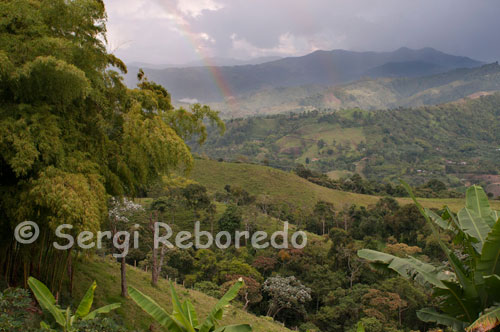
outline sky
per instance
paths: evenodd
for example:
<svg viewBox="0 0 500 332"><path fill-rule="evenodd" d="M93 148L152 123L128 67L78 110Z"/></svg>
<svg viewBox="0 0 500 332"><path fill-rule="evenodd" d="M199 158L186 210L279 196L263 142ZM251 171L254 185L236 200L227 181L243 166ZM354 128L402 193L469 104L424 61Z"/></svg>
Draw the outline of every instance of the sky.
<svg viewBox="0 0 500 332"><path fill-rule="evenodd" d="M450 54L467 56L483 61L492 62L500 59L500 0L494 0L104 0L108 15L108 49L127 63L138 62L157 64L180 64L217 57L247 59L265 56L301 56L319 49L324 50L341 49L357 51L391 51L402 47L417 48L432 47Z"/></svg>

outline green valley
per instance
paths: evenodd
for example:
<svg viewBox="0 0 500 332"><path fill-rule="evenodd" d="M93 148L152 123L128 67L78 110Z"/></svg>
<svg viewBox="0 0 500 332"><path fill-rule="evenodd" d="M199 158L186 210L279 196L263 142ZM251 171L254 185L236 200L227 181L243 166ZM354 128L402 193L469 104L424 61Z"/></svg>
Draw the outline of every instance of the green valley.
<svg viewBox="0 0 500 332"><path fill-rule="evenodd" d="M453 0L453 4L428 1L329 1L193 0L151 1L121 0L0 0L0 332L500 332L500 67L497 61L500 6L492 1Z"/></svg>
<svg viewBox="0 0 500 332"><path fill-rule="evenodd" d="M472 182L481 181L494 196L499 194L496 176L500 159L500 141L496 127L499 110L500 94L495 94L461 102L415 108L372 111L354 109L332 112L328 111L312 111L294 114L228 120L226 134L222 137L212 136L203 147L193 146L195 151L215 159L250 161L275 167L290 170L300 163L311 169L331 174L348 174L358 173L370 180L378 182L396 182L402 178L414 184L421 184L433 178L444 180L452 187L460 188Z"/></svg>

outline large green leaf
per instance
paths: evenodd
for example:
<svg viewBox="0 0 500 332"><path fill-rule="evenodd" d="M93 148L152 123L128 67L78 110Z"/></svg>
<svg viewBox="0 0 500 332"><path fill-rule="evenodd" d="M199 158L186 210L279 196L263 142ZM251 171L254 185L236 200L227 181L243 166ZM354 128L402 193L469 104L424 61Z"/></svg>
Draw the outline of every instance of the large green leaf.
<svg viewBox="0 0 500 332"><path fill-rule="evenodd" d="M82 320L89 320L93 319L99 314L104 314L116 309L120 307L122 305L119 303L114 303L99 308L89 313L89 314L82 318Z"/></svg>
<svg viewBox="0 0 500 332"><path fill-rule="evenodd" d="M431 219L434 223L444 230L454 230L454 228L449 222L445 220L440 216L431 210L427 208L426 207L425 212Z"/></svg>
<svg viewBox="0 0 500 332"><path fill-rule="evenodd" d="M183 304L183 308L191 325L194 326L198 326L199 323L198 322L197 314L194 307L190 301L186 300L185 300Z"/></svg>
<svg viewBox="0 0 500 332"><path fill-rule="evenodd" d="M93 302L94 296L94 292L97 286L96 281L94 281L87 291L86 293L80 302L78 307L75 313L76 316L82 318L86 316L90 311Z"/></svg>
<svg viewBox="0 0 500 332"><path fill-rule="evenodd" d="M209 332L212 327L216 325L217 320L222 319L223 308L229 304L229 302L233 300L238 294L239 290L244 284L243 280L240 278L224 295L216 304L200 327L199 332Z"/></svg>
<svg viewBox="0 0 500 332"><path fill-rule="evenodd" d="M493 209L491 215L494 221L498 221L500 218L500 211L494 210Z"/></svg>
<svg viewBox="0 0 500 332"><path fill-rule="evenodd" d="M458 214L458 220L462 230L471 237L475 239L477 242L472 244L480 255L487 236L491 229L487 222L477 213L473 210L466 207L461 210Z"/></svg>
<svg viewBox="0 0 500 332"><path fill-rule="evenodd" d="M128 291L129 295L144 311L150 315L161 325L167 328L168 331L173 332L184 332L179 322L175 318L170 315L162 308L151 298L132 287L128 287Z"/></svg>
<svg viewBox="0 0 500 332"><path fill-rule="evenodd" d="M498 219L491 231L487 236L481 253L481 255L477 265L477 272L484 275L488 275L495 274L500 275L500 219Z"/></svg>
<svg viewBox="0 0 500 332"><path fill-rule="evenodd" d="M500 306L496 306L488 309L474 322L467 328L467 332L479 331L483 332L492 330L493 329L500 324Z"/></svg>
<svg viewBox="0 0 500 332"><path fill-rule="evenodd" d="M490 301L498 303L500 303L500 276L498 275L488 275L490 276L485 276L484 279L486 286L486 290L489 295L491 295Z"/></svg>
<svg viewBox="0 0 500 332"><path fill-rule="evenodd" d="M358 256L367 260L374 262L379 262L387 265L388 268L393 270L405 278L409 279L413 279L423 285L430 284L439 288L446 288L442 281L445 280L453 280L453 273L445 273L436 267L430 264L422 262L417 259L412 257L402 258L392 255L368 249L363 249L358 251Z"/></svg>
<svg viewBox="0 0 500 332"><path fill-rule="evenodd" d="M49 311L59 325L65 326L66 322L64 315L62 310L57 307L55 299L49 289L41 282L33 277L29 277L28 284L38 302L43 309Z"/></svg>
<svg viewBox="0 0 500 332"><path fill-rule="evenodd" d="M173 284L170 280L171 295L173 307L173 311L171 316L177 320L187 332L195 332L194 325L192 325L189 318L189 314L184 309L179 300Z"/></svg>
<svg viewBox="0 0 500 332"><path fill-rule="evenodd" d="M357 327L357 328L356 332L365 332L365 329L363 324L361 323L363 322L358 322Z"/></svg>
<svg viewBox="0 0 500 332"><path fill-rule="evenodd" d="M224 326L217 329L213 332L250 332L252 331L252 327L250 325L246 324L242 324L238 325L234 325Z"/></svg>
<svg viewBox="0 0 500 332"><path fill-rule="evenodd" d="M425 322L433 322L438 324L447 326L452 328L456 331L462 331L466 328L467 324L448 315L442 313L438 313L438 312L431 308L425 308L417 311L417 317L421 320Z"/></svg>
<svg viewBox="0 0 500 332"><path fill-rule="evenodd" d="M473 211L491 227L496 220L497 219L493 220L492 211L489 203L488 198L482 187L474 185L467 189L466 194L466 208Z"/></svg>
<svg viewBox="0 0 500 332"><path fill-rule="evenodd" d="M469 289L467 284L470 284L470 280L468 278L463 264L457 264L458 260L452 252L444 243L441 239L440 235L434 224L431 219L427 214L423 207L418 201L415 196L410 186L405 182L401 180L402 185L407 191L420 212L424 217L439 245L447 257L450 264L454 271L456 276L460 283L465 289ZM447 207L445 211L447 211L454 222L457 223L451 212Z"/></svg>
<svg viewBox="0 0 500 332"><path fill-rule="evenodd" d="M464 290L461 285L453 281L443 281L446 287L445 289L438 288L434 289L433 295L441 301L439 307L441 311L455 318L468 323L472 322L479 313L481 309L481 304L480 299L477 293L473 294ZM475 290L474 284L472 287Z"/></svg>

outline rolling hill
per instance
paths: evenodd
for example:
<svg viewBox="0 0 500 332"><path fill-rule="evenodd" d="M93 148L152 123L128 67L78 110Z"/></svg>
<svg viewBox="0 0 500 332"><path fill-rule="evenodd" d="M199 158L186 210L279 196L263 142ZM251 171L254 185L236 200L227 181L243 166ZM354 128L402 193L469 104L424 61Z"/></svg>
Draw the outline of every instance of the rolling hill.
<svg viewBox="0 0 500 332"><path fill-rule="evenodd" d="M97 287L94 300L95 306L118 302L122 304L120 308L112 314L130 330L140 329L144 331L150 331L150 327L154 322L153 318L140 309L130 298L124 299L120 296L120 266L112 259L93 257L92 259L86 258L76 265L74 298L78 299L82 298L89 285L96 279ZM127 271L128 284L138 289L155 300L161 306L169 312L172 310L169 283L165 280L160 278L157 289L151 286L151 274L129 265ZM277 323L262 317L258 317L234 306L229 306L222 320L222 324L239 324L246 323L251 324L256 332L286 332L290 330ZM195 290L187 289L177 284L176 289L181 301L187 297L193 303L201 317L205 317L218 300ZM160 329L156 323L157 328L153 331L167 332L166 329Z"/></svg>
<svg viewBox="0 0 500 332"><path fill-rule="evenodd" d="M191 175L193 179L207 187L210 193L220 192L224 191L224 186L228 184L240 186L253 195L268 195L272 201L288 203L293 206L299 206L307 210L311 209L318 200L330 202L337 207L354 204L365 206L376 204L380 197L353 193L330 189L310 182L292 173L265 166L252 164L221 162L211 160L197 159ZM453 210L458 211L463 205L463 199L429 199L421 198L420 202L427 208L441 208L446 204ZM411 204L411 198L396 198L400 204ZM500 209L500 201L491 201L493 207Z"/></svg>
<svg viewBox="0 0 500 332"><path fill-rule="evenodd" d="M299 105L320 108L329 108L336 109L357 107L370 110L403 107L413 107L446 103L470 96L480 92L500 91L500 66L497 62L476 68L464 68L429 76L419 77L367 79L341 86L333 87L308 98L300 100Z"/></svg>
<svg viewBox="0 0 500 332"><path fill-rule="evenodd" d="M373 73L384 72L387 77L381 78L365 78L351 83L328 87L317 85L281 88L268 88L241 96L231 105L222 102L210 104L214 108L220 110L225 117L236 117L285 113L319 109L328 109L333 110L353 108L359 108L370 110L404 107L416 107L426 105L433 105L450 102L469 97L474 98L480 95L500 90L500 65L494 63L473 68L463 68L426 76L418 76L419 67L426 67L432 70L439 68L427 63L413 62L411 66L404 63L391 63L373 69Z"/></svg>
<svg viewBox="0 0 500 332"><path fill-rule="evenodd" d="M215 159L234 160L244 160L289 170L300 164L306 164L308 168L326 173L342 172L346 174L356 172L377 183L397 181L402 178L416 185L437 177L454 188L482 181L487 185L497 181L495 175L499 173L500 152L500 137L497 129L500 112L500 93L437 106L425 106L417 108L401 108L390 110L368 111L353 109L337 111L316 111L237 119L228 121L226 134L222 137L213 132L204 146L191 145L195 151Z"/></svg>

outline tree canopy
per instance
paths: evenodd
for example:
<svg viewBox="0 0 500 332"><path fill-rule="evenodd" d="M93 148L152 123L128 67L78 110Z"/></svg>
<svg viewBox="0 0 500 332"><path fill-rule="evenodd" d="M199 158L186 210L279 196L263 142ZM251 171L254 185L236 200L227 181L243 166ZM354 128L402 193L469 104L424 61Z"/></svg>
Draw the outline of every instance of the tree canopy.
<svg viewBox="0 0 500 332"><path fill-rule="evenodd" d="M170 94L161 86L150 81L140 72L136 89L130 89L125 86L119 72L125 73L127 69L123 62L106 50L106 15L103 2L98 0L14 0L0 3L0 173L2 189L0 195L1 217L2 227L12 228L22 220L35 220L43 228L55 229L60 224L72 224L74 232L98 230L107 213L106 201L109 196L140 195L152 182L174 170L189 171L192 165L192 155L184 140L197 137L200 144L206 139L205 118L224 131L224 125L215 111L206 106L195 105L188 109L176 109L172 106Z"/></svg>

